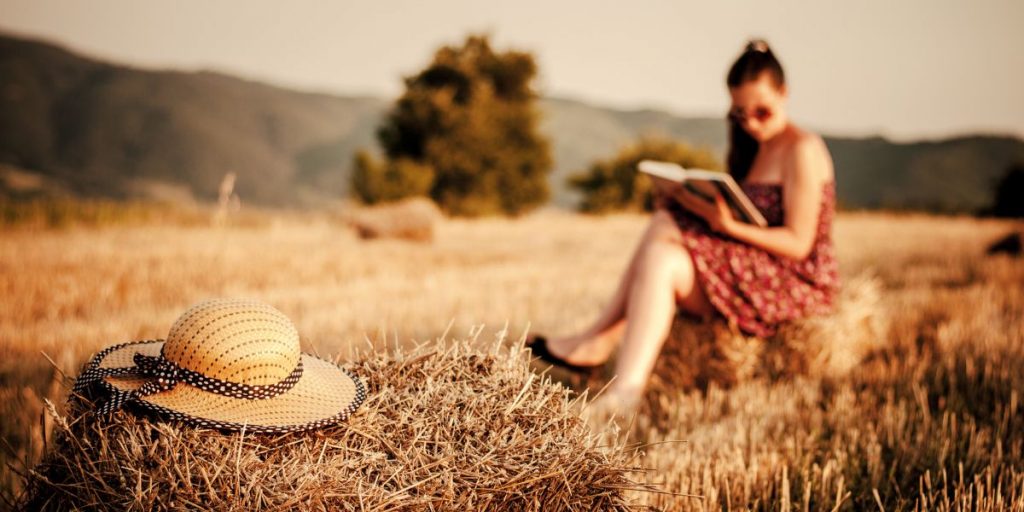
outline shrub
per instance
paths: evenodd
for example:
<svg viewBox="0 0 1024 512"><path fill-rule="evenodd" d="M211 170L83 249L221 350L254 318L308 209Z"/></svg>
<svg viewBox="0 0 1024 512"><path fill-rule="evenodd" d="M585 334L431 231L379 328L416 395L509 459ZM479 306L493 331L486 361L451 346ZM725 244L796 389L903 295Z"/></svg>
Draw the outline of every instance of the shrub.
<svg viewBox="0 0 1024 512"><path fill-rule="evenodd" d="M995 196L992 208L992 213L999 217L1024 218L1024 164L1018 164L1008 169L1006 173L1000 180L995 188Z"/></svg>
<svg viewBox="0 0 1024 512"><path fill-rule="evenodd" d="M694 148L685 143L659 137L648 136L623 147L611 158L594 162L587 171L575 174L569 178L569 185L583 193L580 211L598 213L620 210L652 210L651 184L649 179L637 172L637 165L641 160L650 159L674 162L688 168L693 167L719 171L723 167L707 148Z"/></svg>

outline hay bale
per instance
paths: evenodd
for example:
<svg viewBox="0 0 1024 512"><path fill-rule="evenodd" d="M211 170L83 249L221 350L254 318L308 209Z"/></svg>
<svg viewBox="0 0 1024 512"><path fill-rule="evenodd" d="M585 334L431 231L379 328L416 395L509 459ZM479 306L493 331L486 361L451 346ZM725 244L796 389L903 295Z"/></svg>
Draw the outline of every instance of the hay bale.
<svg viewBox="0 0 1024 512"><path fill-rule="evenodd" d="M835 312L828 316L811 317L787 324L766 344L766 352L763 357L761 373L771 376L787 376L800 374L818 377L826 376L839 377L846 375L872 353L883 347L886 341L890 321L888 310L883 303L882 285L878 278L869 274L863 274L848 280L843 286Z"/></svg>
<svg viewBox="0 0 1024 512"><path fill-rule="evenodd" d="M643 412L657 418L661 409L672 407L668 400L681 391L706 388L711 385L728 388L740 382L759 377L781 378L799 375L839 377L846 374L885 342L889 321L882 299L881 281L873 275L864 274L848 279L843 285L834 311L831 315L801 319L782 326L774 336L768 339L747 336L732 330L720 317L702 321L686 315L680 315L675 319L648 383ZM614 374L614 360L604 367L603 374L588 381L558 370L551 374L576 390L602 388Z"/></svg>
<svg viewBox="0 0 1024 512"><path fill-rule="evenodd" d="M679 389L704 388L712 382L724 388L758 376L777 378L798 375L824 376L841 376L847 373L884 342L888 319L883 305L880 279L866 273L847 280L842 286L833 314L805 318L782 325L774 336L764 340L730 330L722 320L697 321L681 316L676 320L654 373L655 389Z"/></svg>
<svg viewBox="0 0 1024 512"><path fill-rule="evenodd" d="M395 202L360 208L350 214L349 222L361 239L394 238L425 242L433 241L435 224L443 218L443 214L432 200L421 197L414 197Z"/></svg>
<svg viewBox="0 0 1024 512"><path fill-rule="evenodd" d="M99 423L80 406L73 406L67 418L55 414L55 445L31 474L21 506L26 509L61 510L83 508L257 510L629 510L623 491L638 487L626 477L635 462L623 449L598 448L597 439L577 414L565 388L530 371L526 351L507 352L499 343L486 352L476 351L469 342L439 342L435 345L358 356L361 361L342 365L360 375L368 384L369 398L348 421L323 430L274 436L201 430L118 412L111 422Z"/></svg>

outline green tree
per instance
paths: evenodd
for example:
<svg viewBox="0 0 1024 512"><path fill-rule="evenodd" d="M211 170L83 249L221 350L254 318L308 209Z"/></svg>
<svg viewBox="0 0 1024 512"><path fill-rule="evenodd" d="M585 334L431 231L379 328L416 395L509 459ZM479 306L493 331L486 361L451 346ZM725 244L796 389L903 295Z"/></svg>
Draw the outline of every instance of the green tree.
<svg viewBox="0 0 1024 512"><path fill-rule="evenodd" d="M647 211L652 210L651 182L647 176L637 172L637 165L641 160L650 159L677 163L686 168L698 168L722 171L722 165L709 149L692 147L688 144L656 136L644 136L634 143L624 146L611 158L594 162L588 170L569 176L569 185L583 194L580 211L592 213L601 213L620 210Z"/></svg>
<svg viewBox="0 0 1024 512"><path fill-rule="evenodd" d="M437 51L430 65L419 73L405 79L406 90L389 112L377 135L384 152L384 162L377 162L365 152L355 155L352 191L365 202L387 201L415 195L429 195L448 213L456 215L519 214L543 204L550 196L547 179L552 164L550 142L537 131L539 116L535 106L536 94L531 85L537 70L533 55L516 51L494 52L486 36L470 35L461 47L445 46Z"/></svg>

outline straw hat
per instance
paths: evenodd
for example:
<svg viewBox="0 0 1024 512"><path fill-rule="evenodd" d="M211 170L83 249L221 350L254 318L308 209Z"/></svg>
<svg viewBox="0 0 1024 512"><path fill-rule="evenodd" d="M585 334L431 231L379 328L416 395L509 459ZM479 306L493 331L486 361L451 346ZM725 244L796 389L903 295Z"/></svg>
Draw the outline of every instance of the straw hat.
<svg viewBox="0 0 1024 512"><path fill-rule="evenodd" d="M134 341L110 347L97 354L76 381L74 391L79 394L94 391L105 397L97 412L101 415L109 414L127 404L197 426L270 433L291 432L317 428L345 420L366 398L365 387L358 377L334 364L300 352L298 332L289 319L278 310L259 301L242 299L213 299L196 304L179 317L170 330L166 340Z"/></svg>

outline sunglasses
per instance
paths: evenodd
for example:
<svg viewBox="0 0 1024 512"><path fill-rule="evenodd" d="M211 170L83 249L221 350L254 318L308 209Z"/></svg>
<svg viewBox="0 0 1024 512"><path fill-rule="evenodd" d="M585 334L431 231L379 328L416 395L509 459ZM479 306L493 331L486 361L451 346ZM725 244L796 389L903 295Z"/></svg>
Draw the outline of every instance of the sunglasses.
<svg viewBox="0 0 1024 512"><path fill-rule="evenodd" d="M758 120L759 122L763 122L772 117L773 111L765 106L760 106L755 108L752 113L746 113L743 109L735 108L730 110L728 114L729 119L739 122L742 122L751 118Z"/></svg>

